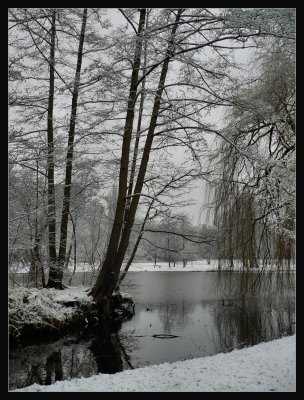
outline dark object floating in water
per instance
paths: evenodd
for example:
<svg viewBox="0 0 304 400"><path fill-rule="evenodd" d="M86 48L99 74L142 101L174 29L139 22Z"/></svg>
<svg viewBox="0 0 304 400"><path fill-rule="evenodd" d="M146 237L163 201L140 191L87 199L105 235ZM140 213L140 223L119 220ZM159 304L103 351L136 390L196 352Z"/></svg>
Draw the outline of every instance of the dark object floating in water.
<svg viewBox="0 0 304 400"><path fill-rule="evenodd" d="M153 337L164 339L170 338L174 338L178 337L177 335L167 334L154 334Z"/></svg>

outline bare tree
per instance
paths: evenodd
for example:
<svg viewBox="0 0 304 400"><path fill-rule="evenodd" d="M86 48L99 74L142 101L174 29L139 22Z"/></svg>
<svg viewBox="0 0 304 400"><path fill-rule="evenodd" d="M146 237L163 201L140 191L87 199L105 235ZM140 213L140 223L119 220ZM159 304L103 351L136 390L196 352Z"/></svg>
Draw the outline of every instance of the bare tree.
<svg viewBox="0 0 304 400"><path fill-rule="evenodd" d="M142 39L141 35L144 29L146 10L141 8L137 40L134 58L134 67L132 72L128 110L126 121L124 137L122 148L121 164L119 182L119 187L115 218L107 253L99 276L91 292L90 292L100 305L105 314L110 314L111 296L117 283L121 266L128 246L131 230L133 225L141 191L143 185L154 133L156 126L159 109L170 58L174 52L174 38L177 28L177 24L183 10L179 10L176 15L175 25L173 26L165 60L163 64L158 87L156 94L148 133L134 191L135 195L132 199L130 207L124 226L123 225L126 198L128 173L129 153L134 114L134 110L138 80L138 70L140 62L142 43Z"/></svg>
<svg viewBox="0 0 304 400"><path fill-rule="evenodd" d="M55 85L54 87L55 73L54 69L55 67L55 51L56 29L56 10L52 11L50 54L49 63L49 74L50 72L49 83L48 111L47 118L47 147L48 151L47 168L48 192L48 213L49 253L49 275L48 286L52 279L52 271L57 267L56 240L56 210L55 197L54 174L54 135L53 122L54 100L54 93Z"/></svg>
<svg viewBox="0 0 304 400"><path fill-rule="evenodd" d="M63 288L62 283L64 262L65 264L67 241L67 232L69 215L71 192L72 173L74 150L74 143L77 111L79 87L83 53L83 46L85 37L85 33L87 16L87 7L83 11L81 32L79 39L79 45L77 59L77 63L74 81L74 85L73 89L69 132L68 137L68 144L66 158L65 178L63 203L61 221L59 253L55 264L50 264L48 284L47 285L48 287Z"/></svg>

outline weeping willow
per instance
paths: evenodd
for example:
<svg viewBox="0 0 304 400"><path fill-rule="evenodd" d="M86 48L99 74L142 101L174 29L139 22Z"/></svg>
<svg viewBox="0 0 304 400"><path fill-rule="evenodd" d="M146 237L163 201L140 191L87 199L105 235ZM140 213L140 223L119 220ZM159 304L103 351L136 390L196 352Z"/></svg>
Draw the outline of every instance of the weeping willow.
<svg viewBox="0 0 304 400"><path fill-rule="evenodd" d="M294 59L293 45L280 40L270 44L259 57L256 78L236 91L232 98L235 104L231 109L217 147L211 158L211 167L214 178L211 185L213 197L214 222L218 229L218 257L220 266L226 265L233 266L236 261L240 262L244 268L260 267L269 264L281 267L294 261L295 245L295 133L294 116L295 112Z"/></svg>
<svg viewBox="0 0 304 400"><path fill-rule="evenodd" d="M261 218L260 211L260 205L251 191L246 189L237 193L230 193L225 199L224 195L228 195L221 186L216 192L215 223L218 229L218 254L219 266L223 267L227 266L232 268L236 263L240 263L244 269L263 267L267 265L276 265L280 267L286 266L290 267L294 259L295 244L293 238L288 236L281 230L272 228L271 223L271 218L266 217ZM294 227L293 219L286 217L282 226L291 231Z"/></svg>
<svg viewBox="0 0 304 400"><path fill-rule="evenodd" d="M213 192L214 222L218 232L218 241L217 245L219 265L233 267L236 262L241 264L243 268L262 267L268 265L277 265L278 267L289 266L294 262L295 250L295 239L294 235L295 223L295 211L293 199L293 189L292 168L288 168L285 172L285 176L276 174L275 168L270 168L267 162L268 173L265 178L265 165L253 159L247 159L242 151L241 155L238 150L226 143L222 143L222 149L218 156L217 166L219 175L212 185ZM285 195L288 190L290 195ZM277 186L279 190L274 190Z"/></svg>

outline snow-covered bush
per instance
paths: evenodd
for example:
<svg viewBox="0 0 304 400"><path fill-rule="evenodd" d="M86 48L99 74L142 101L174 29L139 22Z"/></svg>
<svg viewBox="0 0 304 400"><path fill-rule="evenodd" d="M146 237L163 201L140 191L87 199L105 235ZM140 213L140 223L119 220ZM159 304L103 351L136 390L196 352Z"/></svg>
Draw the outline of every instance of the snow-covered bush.
<svg viewBox="0 0 304 400"><path fill-rule="evenodd" d="M51 331L58 330L69 324L82 313L82 310L89 308L90 305L94 304L92 297L87 295L84 288L70 288L60 291L53 289L41 289L20 287L20 288L10 290L8 299L9 307L9 334L16 338L20 336L25 327L34 329L50 328Z"/></svg>

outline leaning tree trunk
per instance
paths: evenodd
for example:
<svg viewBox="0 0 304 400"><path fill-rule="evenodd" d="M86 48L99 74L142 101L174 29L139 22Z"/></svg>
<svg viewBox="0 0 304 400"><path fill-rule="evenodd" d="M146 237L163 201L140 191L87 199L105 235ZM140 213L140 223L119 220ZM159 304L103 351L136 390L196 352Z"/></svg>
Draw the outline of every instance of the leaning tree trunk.
<svg viewBox="0 0 304 400"><path fill-rule="evenodd" d="M120 287L121 283L125 277L132 263L135 256L143 235L145 231L145 227L147 220L148 222L150 212L152 207L154 203L154 199L153 199L149 206L147 211L138 236L134 246L130 257L123 271L120 275L116 286L116 290L118 291Z"/></svg>
<svg viewBox="0 0 304 400"><path fill-rule="evenodd" d="M182 10L180 9L176 17L176 20L171 33L171 39L169 43L165 60L164 60L157 91L155 97L153 109L139 170L132 200L126 221L124 221L124 225L121 231L121 225L118 234L120 239L118 248L114 251L108 247L105 261L95 284L90 293L106 315L111 312L110 307L112 294L117 284L121 267L129 242L131 231L134 223L140 195L141 194L151 149L159 111L160 109L160 103L168 70L169 63L174 53L174 38ZM125 201L120 202L122 203L117 202L117 208L124 207L119 212L124 214L125 208ZM124 200L127 193L127 186L123 196ZM122 155L129 158L129 152Z"/></svg>
<svg viewBox="0 0 304 400"><path fill-rule="evenodd" d="M48 287L54 287L60 289L64 288L62 281L63 277L63 270L66 257L67 237L68 221L70 206L71 190L72 172L74 148L74 142L76 122L78 98L79 87L83 52L83 48L87 16L87 9L84 9L83 14L81 31L78 50L76 71L73 90L70 123L68 139L68 148L66 158L66 165L65 178L63 202L61 222L59 252L56 266L50 273L48 283Z"/></svg>
<svg viewBox="0 0 304 400"><path fill-rule="evenodd" d="M133 155L130 174L129 183L126 202L124 218L124 222L126 222L131 202L131 196L133 192L135 173L138 155L139 143L141 131L142 118L144 106L145 94L145 86L146 78L145 78L147 59L147 40L145 40L144 47L144 58L142 70L143 79L142 81L138 120L135 141ZM132 253L117 283L116 290L119 290L120 285L122 281L125 277L132 262L135 256L144 231L145 225L148 219L151 208L155 200L153 200L148 209L143 223L135 244L133 248ZM148 17L147 15L146 24L146 30L148 27Z"/></svg>
<svg viewBox="0 0 304 400"><path fill-rule="evenodd" d="M125 126L123 138L120 167L118 195L114 220L106 254L101 271L93 288L90 292L100 305L104 314L110 314L110 296L104 295L104 289L100 291L100 282L102 282L101 287L108 287L109 276L111 280L113 265L113 258L117 252L124 220L126 197L128 182L128 171L130 151L130 147L132 135L136 101L137 95L137 84L141 59L142 45L143 40L142 35L144 28L146 13L146 9L141 9L135 50L133 68L131 78L130 88ZM117 279L114 283L116 287ZM110 294L112 294L113 289Z"/></svg>

